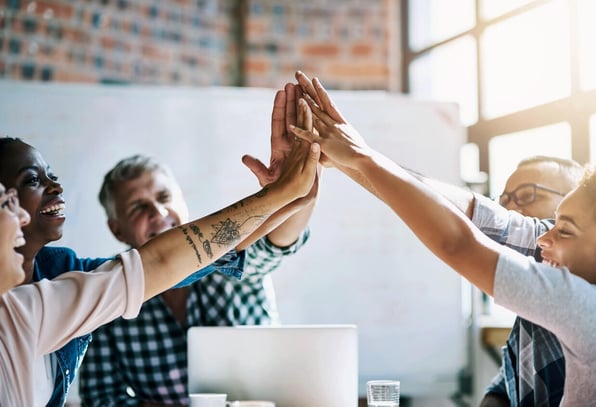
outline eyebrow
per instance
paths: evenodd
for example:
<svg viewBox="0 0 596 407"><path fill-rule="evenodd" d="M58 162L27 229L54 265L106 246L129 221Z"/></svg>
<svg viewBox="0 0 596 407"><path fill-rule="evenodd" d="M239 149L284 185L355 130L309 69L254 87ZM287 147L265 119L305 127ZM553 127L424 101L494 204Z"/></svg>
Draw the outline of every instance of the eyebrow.
<svg viewBox="0 0 596 407"><path fill-rule="evenodd" d="M560 215L557 220L568 222L572 224L575 227L580 230L582 230L574 220L571 216L565 215Z"/></svg>
<svg viewBox="0 0 596 407"><path fill-rule="evenodd" d="M17 175L18 175L29 170L32 170L39 171L39 167L34 165L31 166L23 167L18 170Z"/></svg>

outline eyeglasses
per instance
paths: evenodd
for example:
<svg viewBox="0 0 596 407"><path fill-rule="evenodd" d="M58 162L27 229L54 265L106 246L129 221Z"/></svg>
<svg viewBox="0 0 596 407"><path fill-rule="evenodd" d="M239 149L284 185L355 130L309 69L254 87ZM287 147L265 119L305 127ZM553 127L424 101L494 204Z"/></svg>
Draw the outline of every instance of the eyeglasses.
<svg viewBox="0 0 596 407"><path fill-rule="evenodd" d="M530 204L536 200L538 190L555 194L561 196L565 196L565 194L558 191L539 184L528 183L519 185L516 189L510 192L503 192L499 197L499 202L502 206L506 206L513 200L517 206L524 206Z"/></svg>
<svg viewBox="0 0 596 407"><path fill-rule="evenodd" d="M17 192L15 189L10 189L5 192L4 196L4 200L0 204L0 209L7 209L9 210L18 216L20 207Z"/></svg>

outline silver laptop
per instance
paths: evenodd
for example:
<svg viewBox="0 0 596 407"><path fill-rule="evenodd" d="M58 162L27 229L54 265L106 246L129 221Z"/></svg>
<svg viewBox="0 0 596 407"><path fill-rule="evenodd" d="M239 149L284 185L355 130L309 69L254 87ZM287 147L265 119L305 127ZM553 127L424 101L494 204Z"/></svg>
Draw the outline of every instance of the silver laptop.
<svg viewBox="0 0 596 407"><path fill-rule="evenodd" d="M190 393L203 392L228 393L228 400L269 400L275 402L277 407L356 407L358 403L358 351L357 328L353 325L293 325L285 326L191 327L188 331L188 373Z"/></svg>

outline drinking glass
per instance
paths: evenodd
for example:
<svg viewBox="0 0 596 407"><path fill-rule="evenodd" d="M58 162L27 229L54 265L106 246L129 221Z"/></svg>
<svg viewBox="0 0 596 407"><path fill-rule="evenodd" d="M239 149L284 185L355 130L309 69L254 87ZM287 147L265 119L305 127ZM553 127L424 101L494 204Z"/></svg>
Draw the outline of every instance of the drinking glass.
<svg viewBox="0 0 596 407"><path fill-rule="evenodd" d="M390 380L373 380L367 382L367 399L368 407L399 407L400 385L400 381Z"/></svg>

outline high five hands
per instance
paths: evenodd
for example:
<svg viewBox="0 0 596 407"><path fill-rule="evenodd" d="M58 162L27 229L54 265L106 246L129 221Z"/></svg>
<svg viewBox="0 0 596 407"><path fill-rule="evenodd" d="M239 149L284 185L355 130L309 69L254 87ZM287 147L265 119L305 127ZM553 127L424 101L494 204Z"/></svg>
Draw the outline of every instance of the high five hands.
<svg viewBox="0 0 596 407"><path fill-rule="evenodd" d="M372 151L358 132L345 119L321 83L317 78L310 79L299 70L295 75L304 96L298 102L298 109L307 111L303 115L312 115L312 124L314 129L291 124L289 126L291 132L298 138L310 143L317 142L321 147L321 161L328 160L330 164L343 170L348 169L357 170L358 158L371 155Z"/></svg>

